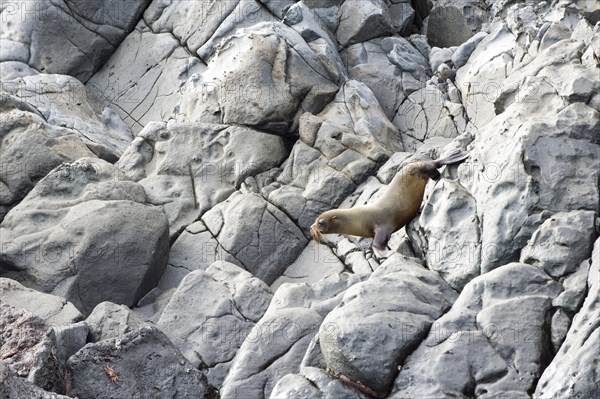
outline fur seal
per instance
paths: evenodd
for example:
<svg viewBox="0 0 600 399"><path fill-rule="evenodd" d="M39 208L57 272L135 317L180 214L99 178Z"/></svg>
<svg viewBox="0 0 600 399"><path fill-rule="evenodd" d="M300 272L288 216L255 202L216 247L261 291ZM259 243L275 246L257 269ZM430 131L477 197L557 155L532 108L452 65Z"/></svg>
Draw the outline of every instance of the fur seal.
<svg viewBox="0 0 600 399"><path fill-rule="evenodd" d="M318 216L315 222L310 228L310 232L313 239L319 242L323 242L322 234L345 234L363 237L373 237L372 247L376 250L382 251L386 248L390 235L410 222L419 210L424 194L425 187L429 178L439 176L437 169L444 165L457 163L467 158L468 154L456 149L444 157L435 160L410 163L397 172L386 191L380 199L374 203L347 209L338 209L325 212Z"/></svg>

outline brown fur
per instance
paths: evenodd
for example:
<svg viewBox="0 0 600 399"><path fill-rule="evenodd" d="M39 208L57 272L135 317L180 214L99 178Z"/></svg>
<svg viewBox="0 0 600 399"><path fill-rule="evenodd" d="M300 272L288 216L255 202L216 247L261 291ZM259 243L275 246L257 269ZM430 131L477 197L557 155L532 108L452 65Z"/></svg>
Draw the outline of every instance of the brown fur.
<svg viewBox="0 0 600 399"><path fill-rule="evenodd" d="M466 154L455 152L445 158L437 160L411 163L402 168L394 177L383 196L373 204L346 209L331 210L321 214L310 228L311 235L317 242L323 242L322 235L335 233L374 238L373 245L374 249L382 250L386 247L391 234L403 227L417 214L421 204L428 179L438 173L436 169L444 165L457 162L466 158Z"/></svg>

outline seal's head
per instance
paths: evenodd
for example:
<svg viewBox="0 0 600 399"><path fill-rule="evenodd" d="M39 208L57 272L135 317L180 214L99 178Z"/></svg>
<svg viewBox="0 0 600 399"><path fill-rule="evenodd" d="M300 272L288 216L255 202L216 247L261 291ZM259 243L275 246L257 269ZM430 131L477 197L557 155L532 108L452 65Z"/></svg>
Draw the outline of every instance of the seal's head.
<svg viewBox="0 0 600 399"><path fill-rule="evenodd" d="M332 233L336 232L336 227L338 222L338 218L334 211L329 211L322 214L317 218L315 222L310 228L310 232L313 239L318 242L323 243L323 239L322 234Z"/></svg>

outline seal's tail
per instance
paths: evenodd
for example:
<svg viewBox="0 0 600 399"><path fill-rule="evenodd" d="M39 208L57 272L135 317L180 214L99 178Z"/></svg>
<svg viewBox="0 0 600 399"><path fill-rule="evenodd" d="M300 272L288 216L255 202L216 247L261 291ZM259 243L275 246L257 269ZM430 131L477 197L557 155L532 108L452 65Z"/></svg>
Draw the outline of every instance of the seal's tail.
<svg viewBox="0 0 600 399"><path fill-rule="evenodd" d="M434 161L437 169L443 165L447 165L459 162L465 159L469 156L469 154L460 150L461 149L457 149L452 151L444 157L438 159Z"/></svg>

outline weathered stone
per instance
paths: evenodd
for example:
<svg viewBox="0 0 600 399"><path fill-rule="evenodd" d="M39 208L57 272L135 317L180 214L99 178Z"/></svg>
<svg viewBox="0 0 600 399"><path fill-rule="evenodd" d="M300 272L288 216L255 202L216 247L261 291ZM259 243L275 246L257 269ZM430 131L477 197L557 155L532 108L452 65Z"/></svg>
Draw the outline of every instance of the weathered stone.
<svg viewBox="0 0 600 399"><path fill-rule="evenodd" d="M315 241L311 241L299 256L271 286L272 291L276 291L278 287L285 283L315 283L325 277L342 272L344 269L344 264L340 261L329 247L320 244Z"/></svg>
<svg viewBox="0 0 600 399"><path fill-rule="evenodd" d="M440 396L477 396L492 397L509 394L513 397L527 397L527 393L532 391L543 369L543 363L551 350L548 333L552 299L561 291L560 285L538 268L530 265L514 263L502 267L472 280L463 290L450 311L435 322L427 337L407 359L395 382L392 398L400 398L413 395Z"/></svg>
<svg viewBox="0 0 600 399"><path fill-rule="evenodd" d="M456 51L452 55L451 60L455 68L460 68L468 62L469 58L479 43L487 36L487 32L478 32L472 37L468 40L459 46Z"/></svg>
<svg viewBox="0 0 600 399"><path fill-rule="evenodd" d="M596 240L593 252L587 280L587 294L582 307L575 316L565 339L558 352L541 376L533 395L534 398L558 397L564 396L575 398L593 397L598 389L598 366L600 351L599 347L600 337L600 308L599 304L600 292L600 240Z"/></svg>
<svg viewBox="0 0 600 399"><path fill-rule="evenodd" d="M328 276L315 284L283 284L276 292L266 313L249 333L234 359L220 392L222 398L242 397L253 398L268 398L279 379L288 374L298 372L303 358L325 315L340 302L342 293L350 286L361 280L358 276L344 274Z"/></svg>
<svg viewBox="0 0 600 399"><path fill-rule="evenodd" d="M175 292L163 312L157 325L172 341L193 366L198 368L206 374L211 385L220 387L228 371L228 365L245 338L264 313L272 297L272 291L261 281L237 266L226 262L216 262L205 271L196 270L187 275Z"/></svg>
<svg viewBox="0 0 600 399"><path fill-rule="evenodd" d="M599 233L595 230L596 215L594 211L581 211L563 212L557 213L547 220L535 231L527 245L521 252L521 262L535 265L541 268L554 278L561 278L576 271L581 262L590 257L594 242Z"/></svg>
<svg viewBox="0 0 600 399"><path fill-rule="evenodd" d="M377 37L389 35L393 33L393 28L390 13L387 6L383 0L345 0L341 7L341 13L340 23L336 33L338 41L343 46L350 44L366 41Z"/></svg>
<svg viewBox="0 0 600 399"><path fill-rule="evenodd" d="M27 310L47 323L53 326L59 326L74 323L83 319L82 315L73 304L67 301L62 298L36 291L28 288L13 280L5 278L0 278L0 301L15 307Z"/></svg>
<svg viewBox="0 0 600 399"><path fill-rule="evenodd" d="M418 252L423 251L422 255L429 269L438 272L451 287L459 291L472 279L480 274L481 255L480 244L480 223L474 198L456 181L442 179L436 183L429 185L421 214L417 223L412 224L408 231L413 243L419 243L416 247Z"/></svg>
<svg viewBox="0 0 600 399"><path fill-rule="evenodd" d="M124 3L119 1L109 0L98 3L75 0L54 1L44 0L33 2L18 2L5 4L0 11L3 19L2 46L2 54L0 61L18 61L25 62L40 72L66 74L71 75L84 82L96 71L120 43L127 33L134 25L150 0L134 0Z"/></svg>
<svg viewBox="0 0 600 399"><path fill-rule="evenodd" d="M151 121L165 121L175 116L180 99L180 92L190 76L203 72L207 68L200 60L189 53L170 32L156 33L150 31L144 21L140 21L134 31L130 33L103 66L86 82L86 89L97 102L114 110L133 132L138 132ZM184 5L206 5L206 1L198 2L183 1L178 3L181 9ZM227 4L233 3L227 0Z"/></svg>
<svg viewBox="0 0 600 399"><path fill-rule="evenodd" d="M23 309L19 309L0 301L0 361L14 368L19 376L25 378L30 382L43 389L58 392L64 392L65 386L63 366L59 362L57 358L57 349L55 333L43 320Z"/></svg>
<svg viewBox="0 0 600 399"><path fill-rule="evenodd" d="M68 390L67 395L82 398L140 397L153 398L215 398L214 394L205 377L187 361L162 332L152 326L125 333L117 347L114 339L108 339L95 343L90 343L70 358L67 365L69 373Z"/></svg>
<svg viewBox="0 0 600 399"><path fill-rule="evenodd" d="M462 0L458 1L446 0L441 0L436 3L429 13L427 35L429 42L432 46L443 47L458 46L470 39L475 33L481 30L483 24L487 23L488 16L487 7L483 6L476 0Z"/></svg>
<svg viewBox="0 0 600 399"><path fill-rule="evenodd" d="M239 265L269 285L273 283L298 256L306 245L307 241L303 233L298 228L285 214L256 194L236 192L225 201L214 207L201 218L211 233L217 240L219 244L217 249L218 259L229 261Z"/></svg>
<svg viewBox="0 0 600 399"><path fill-rule="evenodd" d="M397 371L398 367L427 332L434 320L450 307L456 295L444 281L437 274L422 267L418 262L398 256L393 256L381 265L367 281L355 285L347 290L340 305L325 317L319 333L319 340L328 369L337 375L341 374L355 381L359 381L381 395L389 390ZM331 330L326 326L335 326L335 331Z"/></svg>
<svg viewBox="0 0 600 399"><path fill-rule="evenodd" d="M83 313L88 314L100 301L109 300L131 306L156 284L166 263L168 252L168 224L163 212L143 204L145 195L141 186L128 180L113 166L102 160L85 158L56 168L41 181L18 206L11 210L0 226L4 247L0 257L0 271L28 287L61 296L70 301Z"/></svg>
<svg viewBox="0 0 600 399"><path fill-rule="evenodd" d="M200 123L154 122L147 125L134 140L116 165L131 179L138 182L144 187L148 203L161 207L169 219L171 237L177 236L183 228L196 220L209 209L224 200L238 188L246 178L268 170L282 162L286 155L285 143L281 137L240 126L232 126ZM253 143L251 147L247 145L249 141Z"/></svg>
<svg viewBox="0 0 600 399"><path fill-rule="evenodd" d="M89 328L89 337L91 342L97 342L109 339L113 339L116 342L120 341L125 334L139 329L146 326L146 323L139 317L132 312L125 306L106 301L98 304L87 318L86 322Z"/></svg>
<svg viewBox="0 0 600 399"><path fill-rule="evenodd" d="M284 136L288 136L298 129L298 118L304 112L318 113L334 96L338 89L337 83L320 61L318 57L295 30L285 25L276 23L261 23L246 29L241 29L221 42L216 55L209 61L206 72L189 80L184 89L178 119L182 121L198 121L214 123L236 124L264 130Z"/></svg>

